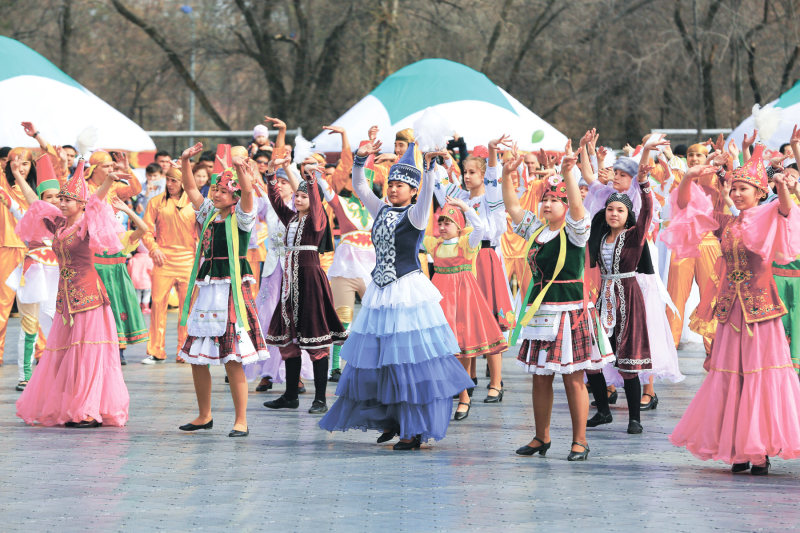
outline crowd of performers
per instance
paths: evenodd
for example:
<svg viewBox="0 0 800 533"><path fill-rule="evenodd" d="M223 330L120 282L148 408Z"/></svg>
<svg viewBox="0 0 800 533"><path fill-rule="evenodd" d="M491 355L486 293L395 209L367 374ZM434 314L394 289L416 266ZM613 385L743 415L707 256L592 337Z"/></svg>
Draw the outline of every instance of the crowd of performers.
<svg viewBox="0 0 800 533"><path fill-rule="evenodd" d="M700 458L726 461L734 472L769 473L769 456L800 456L800 320L796 303L800 289L800 192L796 162L800 159L800 131L796 127L784 154L767 160L764 146L747 137L742 147L710 141L674 151L661 135L652 135L613 160L593 129L558 154L520 152L506 135L466 153L430 144L432 134L408 129L397 132L393 153L384 153L373 126L354 152L343 128L325 127L343 141L339 164L326 164L325 156L285 145L285 123L266 116L279 132L273 145L263 124L257 127L250 147L220 145L211 158L200 143L185 150L176 161L159 151L143 191L124 154L95 150L85 162L72 147L51 147L30 122L22 126L41 145L41 156L25 148L1 151L0 200L0 362L8 317L14 298L21 316L17 413L26 423L86 428L127 423L129 397L121 369L127 344L147 341L146 365L166 362L166 316L171 292L176 292L179 318L176 362L191 364L199 415L179 428L188 431L213 428L210 365L224 365L236 413L230 437L247 437L248 380L261 392L285 382L284 393L263 405L270 409L297 409L305 380L313 380L315 391L308 413L324 415L318 425L327 431L377 430L379 444L398 438L394 450L414 450L427 440L444 438L450 422L468 418L477 381L476 359L486 357L489 380L484 404L503 402L502 355L512 347L521 368L532 375L533 438L515 453L544 456L549 449L554 376L562 375L573 429L568 461L588 459L587 429L614 423L610 408L623 388L628 409L627 434L643 433L642 412L659 406L654 381L681 382L677 350L685 323L704 338L707 376L669 439ZM684 316L693 281L700 288L700 303L690 317ZM335 402L328 407L325 391L328 380L338 382ZM426 139L426 153L414 143Z"/></svg>

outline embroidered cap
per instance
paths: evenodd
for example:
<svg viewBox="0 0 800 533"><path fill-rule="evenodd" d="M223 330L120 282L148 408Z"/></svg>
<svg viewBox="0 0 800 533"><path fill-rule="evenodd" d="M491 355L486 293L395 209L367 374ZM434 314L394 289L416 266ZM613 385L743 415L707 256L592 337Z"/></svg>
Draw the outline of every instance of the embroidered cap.
<svg viewBox="0 0 800 533"><path fill-rule="evenodd" d="M554 196L567 205L568 202L566 185L561 177L557 175L548 177L547 181L547 185L543 192L542 199L549 194Z"/></svg>
<svg viewBox="0 0 800 533"><path fill-rule="evenodd" d="M61 186L58 196L69 199L73 199L80 202L86 202L88 197L88 188L84 174L84 163L83 159L79 159L76 169L72 177Z"/></svg>
<svg viewBox="0 0 800 533"><path fill-rule="evenodd" d="M439 218L446 218L450 220L457 226L459 230L463 229L465 225L465 218L463 212L456 206L447 202L441 209L439 214Z"/></svg>
<svg viewBox="0 0 800 533"><path fill-rule="evenodd" d="M421 180L421 170L416 166L415 157L415 146L414 142L410 142L407 149L401 158L390 169L387 182L396 181L400 181L406 183L413 188L419 188L419 184Z"/></svg>
<svg viewBox="0 0 800 533"><path fill-rule="evenodd" d="M623 193L615 192L608 197L605 203L606 208L610 203L615 202L619 202L625 205L629 212L633 212L633 205L632 201L628 195Z"/></svg>
<svg viewBox="0 0 800 533"><path fill-rule="evenodd" d="M763 153L766 146L758 142L753 149L753 153L747 163L733 171L733 175L732 182L743 182L755 187L765 193L769 193L770 191L766 169L763 162Z"/></svg>
<svg viewBox="0 0 800 533"><path fill-rule="evenodd" d="M225 168L219 176L216 184L217 188L226 189L237 199L241 197L241 189L236 171L232 168Z"/></svg>

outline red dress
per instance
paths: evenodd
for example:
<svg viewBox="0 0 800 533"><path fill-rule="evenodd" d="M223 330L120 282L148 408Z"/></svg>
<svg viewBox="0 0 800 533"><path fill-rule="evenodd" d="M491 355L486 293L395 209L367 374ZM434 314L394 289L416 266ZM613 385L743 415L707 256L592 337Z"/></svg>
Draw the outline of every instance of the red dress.
<svg viewBox="0 0 800 533"><path fill-rule="evenodd" d="M434 259L434 274L432 282L442 295L440 303L448 322L456 337L461 351L455 355L460 358L501 353L508 348L506 341L481 290L473 273L473 260L481 248L471 248L469 244L469 235L465 234L456 240L445 242L442 238L425 237L423 244L426 250Z"/></svg>

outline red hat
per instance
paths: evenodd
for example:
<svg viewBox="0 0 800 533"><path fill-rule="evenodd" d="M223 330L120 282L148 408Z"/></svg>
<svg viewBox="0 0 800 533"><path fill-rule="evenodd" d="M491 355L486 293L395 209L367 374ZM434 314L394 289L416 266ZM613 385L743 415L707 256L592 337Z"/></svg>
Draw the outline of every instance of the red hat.
<svg viewBox="0 0 800 533"><path fill-rule="evenodd" d="M232 168L225 168L220 174L216 185L218 190L222 189L230 191L234 198L241 198L241 189L236 171Z"/></svg>
<svg viewBox="0 0 800 533"><path fill-rule="evenodd" d="M231 145L227 144L218 144L211 175L211 185L216 184L219 177L226 169L232 167L231 150Z"/></svg>
<svg viewBox="0 0 800 533"><path fill-rule="evenodd" d="M482 158L487 159L489 156L488 148L482 145L477 145L479 146L475 146L471 152L471 155Z"/></svg>
<svg viewBox="0 0 800 533"><path fill-rule="evenodd" d="M460 230L464 228L465 224L465 218L463 213L460 208L450 203L446 203L441 209L439 214L439 218L443 217L447 218L453 222Z"/></svg>
<svg viewBox="0 0 800 533"><path fill-rule="evenodd" d="M567 191L566 186L561 176L553 175L548 178L542 197L542 199L549 194L555 196L564 203L568 203Z"/></svg>
<svg viewBox="0 0 800 533"><path fill-rule="evenodd" d="M83 159L79 160L73 175L68 181L61 186L59 196L64 197L86 203L88 196L88 187L84 178L84 164Z"/></svg>
<svg viewBox="0 0 800 533"><path fill-rule="evenodd" d="M766 169L763 162L763 153L766 146L759 143L754 146L753 152L748 162L733 171L733 175L732 182L743 182L753 186L765 193L769 193L770 191Z"/></svg>
<svg viewBox="0 0 800 533"><path fill-rule="evenodd" d="M36 168L37 184L36 191L40 198L45 189L60 189L61 185L57 177L50 157L48 153L44 153L36 160Z"/></svg>

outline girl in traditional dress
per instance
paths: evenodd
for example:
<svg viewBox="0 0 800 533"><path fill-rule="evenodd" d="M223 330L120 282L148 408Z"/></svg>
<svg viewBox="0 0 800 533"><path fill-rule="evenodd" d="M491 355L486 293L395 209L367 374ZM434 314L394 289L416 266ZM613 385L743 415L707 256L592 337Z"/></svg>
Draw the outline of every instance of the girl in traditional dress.
<svg viewBox="0 0 800 533"><path fill-rule="evenodd" d="M243 285L255 282L246 255L250 232L254 225L253 192L249 169L242 158L233 158L234 167L223 170L209 199L202 196L193 177L190 158L202 152L202 144L198 143L183 152L181 159L183 187L196 212L196 218L201 227L201 238L196 255L180 325L188 325L188 336L179 354L192 365L192 374L198 402L199 416L178 429L185 431L212 428L211 401L211 378L209 365L224 365L229 382L235 410L235 421L228 437L246 437L249 433L246 416L247 398L247 382L242 366L269 357L261 331L251 289ZM195 284L198 289L188 320L187 316Z"/></svg>
<svg viewBox="0 0 800 533"><path fill-rule="evenodd" d="M645 303L641 288L636 279L636 270L647 242L647 235L653 214L652 197L648 177L649 165L638 165L638 177L641 206L638 217L634 218L634 204L627 194L615 192L606 199L604 210L597 213L592 220L591 236L589 240L589 255L591 266L599 265L601 275L600 294L598 301L600 321L610 338L613 350L616 356L616 367L624 379L624 386L629 412L628 434L642 433L640 418L641 385L638 374L652 368ZM613 419L609 407L606 379L601 371L589 370L587 376L598 411L587 423L588 428L610 423Z"/></svg>
<svg viewBox="0 0 800 533"><path fill-rule="evenodd" d="M442 295L440 303L449 324L457 339L460 349L456 356L468 372L476 356L503 353L508 347L502 332L497 324L472 272L474 260L480 249L484 226L478 214L461 200L450 197L440 211L438 221L439 237L427 236L423 239L423 246L426 252L433 257L434 274L432 282ZM472 402L466 389L460 393L458 405L453 418L457 421L467 418ZM472 227L465 227L465 215Z"/></svg>
<svg viewBox="0 0 800 533"><path fill-rule="evenodd" d="M269 344L279 348L286 367L286 391L282 396L263 405L271 409L298 408L297 392L301 368L301 350L306 350L312 359L316 394L308 413L321 414L328 411L325 395L328 371L328 358L331 345L341 344L348 335L336 314L327 277L320 264L319 246L326 234L327 220L317 186L321 173L316 165L305 164L302 170L304 180L299 183L295 196L295 211L286 205L281 197L274 174L276 167L285 164L283 159L269 161L269 201L286 228L285 246L286 252L283 268L280 301L273 314L266 339Z"/></svg>
<svg viewBox="0 0 800 533"><path fill-rule="evenodd" d="M556 176L549 177L541 200L540 213L544 221L537 218L532 211L522 209L510 176L523 159L507 161L503 171L504 202L515 232L527 241L526 254L532 274L531 284L523 303L531 306L520 320L515 331L522 329L522 340L518 360L533 377L532 384L535 436L528 444L516 450L519 455L545 454L551 445L550 420L553 402L553 382L555 374L562 375L571 415L573 434L568 461L582 461L587 459L590 450L586 438L586 422L589 408L583 381L585 371L598 371L614 359L605 332L599 327L595 307L588 302L583 283L585 247L590 235L590 216L583 206L578 183L572 173L577 157L569 154L562 163L562 179Z"/></svg>
<svg viewBox="0 0 800 533"><path fill-rule="evenodd" d="M800 254L800 210L791 199L786 177L780 173L774 176L779 200L758 206L760 199L769 193L769 185L762 158L764 146L757 143L749 162L725 176L731 187L730 197L740 214L736 217L715 212L709 199L694 182L699 177L717 170L712 166L696 166L689 170L677 190L672 193L673 218L665 238L678 258L695 255L705 231L714 231L721 243L724 268L713 314L719 324L710 353L703 366L709 373L670 437L672 444L685 447L698 458L720 460L730 464L734 473L750 470L752 475L766 475L770 467L769 456L779 456L785 459L800 458L800 383L793 368L781 318L787 311L779 296L772 273L771 263L787 264Z"/></svg>
<svg viewBox="0 0 800 533"><path fill-rule="evenodd" d="M371 281L362 301L362 307L351 328L350 335L340 355L347 362L336 390L339 397L320 423L321 428L331 431L344 431L351 428L383 430L378 442L386 442L398 434L401 440L393 446L395 450L416 450L424 439L444 439L452 410L452 396L474 384L454 356L460 348L439 303L441 295L421 271L418 252L428 220L436 177L430 167L423 178L414 161L414 147L412 142L401 159L392 166L388 178L388 205L376 196L368 186L364 171L366 156L379 153L380 141L363 144L358 150L353 169L353 189L374 219L372 238L377 258ZM429 152L425 158L428 163L441 152ZM412 197L418 194L417 202L412 204Z"/></svg>
<svg viewBox="0 0 800 533"><path fill-rule="evenodd" d="M117 235L122 230L105 198L116 177L109 173L93 195L89 197L81 160L74 175L60 190L60 209L44 201L34 202L16 227L21 239L35 243L51 237L60 269L55 319L47 340L47 344L36 371L17 402L17 415L30 425L37 422L47 426L62 425L79 428L92 428L102 425L123 426L128 419L129 395L123 379L119 358L117 332L107 293L93 266L93 253L121 251L122 246Z"/></svg>

